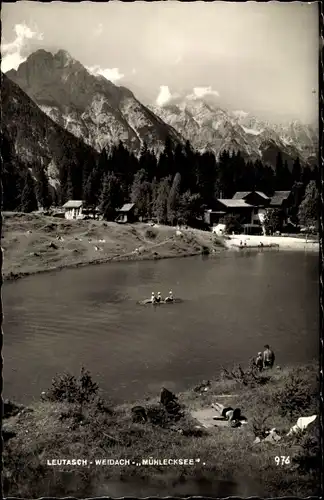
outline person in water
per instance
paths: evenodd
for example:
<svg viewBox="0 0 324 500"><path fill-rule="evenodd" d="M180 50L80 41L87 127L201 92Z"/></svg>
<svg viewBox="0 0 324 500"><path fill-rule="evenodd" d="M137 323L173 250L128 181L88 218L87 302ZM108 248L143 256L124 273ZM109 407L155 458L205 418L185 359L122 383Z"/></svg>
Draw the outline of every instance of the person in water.
<svg viewBox="0 0 324 500"><path fill-rule="evenodd" d="M161 292L158 292L158 293L156 300L157 304L158 303L162 302L162 299Z"/></svg>
<svg viewBox="0 0 324 500"><path fill-rule="evenodd" d="M265 345L264 347L265 349L263 353L263 367L266 368L272 368L274 364L275 358L274 352L271 350L269 345Z"/></svg>
<svg viewBox="0 0 324 500"><path fill-rule="evenodd" d="M172 290L171 289L168 296L165 300L165 302L173 302L174 299Z"/></svg>
<svg viewBox="0 0 324 500"><path fill-rule="evenodd" d="M157 302L157 299L154 292L152 292L151 299L151 301L153 304Z"/></svg>

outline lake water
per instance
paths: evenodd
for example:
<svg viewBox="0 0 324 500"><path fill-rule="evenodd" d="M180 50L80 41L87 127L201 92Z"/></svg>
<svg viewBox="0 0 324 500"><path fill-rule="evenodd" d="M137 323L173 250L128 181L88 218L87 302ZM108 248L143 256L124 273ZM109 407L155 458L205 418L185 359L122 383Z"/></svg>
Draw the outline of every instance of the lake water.
<svg viewBox="0 0 324 500"><path fill-rule="evenodd" d="M26 403L39 398L40 392L48 387L54 374L67 370L77 375L82 364L88 369L107 396L120 400L141 398L145 395L158 394L162 385L178 392L204 379L212 378L223 366L229 367L238 362L244 364L268 342L275 351L278 364L307 362L318 357L319 334L318 275L318 253L272 251L244 252L222 252L214 258L193 258L106 264L37 275L4 284L2 291L4 314L4 396ZM156 307L138 305L137 301L150 296L152 291L166 293L171 289L184 302Z"/></svg>

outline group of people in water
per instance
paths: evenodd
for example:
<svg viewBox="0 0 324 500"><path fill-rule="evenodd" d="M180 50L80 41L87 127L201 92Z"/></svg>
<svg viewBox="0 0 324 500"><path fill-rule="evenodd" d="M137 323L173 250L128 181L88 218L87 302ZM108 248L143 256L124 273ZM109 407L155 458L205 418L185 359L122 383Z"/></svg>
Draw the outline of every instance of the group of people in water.
<svg viewBox="0 0 324 500"><path fill-rule="evenodd" d="M163 299L160 292L159 291L156 297L155 292L152 292L151 299L152 304L155 304L165 302L173 302L174 300L173 294L172 290L170 290L169 295L165 298Z"/></svg>
<svg viewBox="0 0 324 500"><path fill-rule="evenodd" d="M256 358L255 359L255 364L258 369L260 372L268 368L272 368L274 364L275 359L275 355L273 351L267 343L264 347L264 352L259 352Z"/></svg>

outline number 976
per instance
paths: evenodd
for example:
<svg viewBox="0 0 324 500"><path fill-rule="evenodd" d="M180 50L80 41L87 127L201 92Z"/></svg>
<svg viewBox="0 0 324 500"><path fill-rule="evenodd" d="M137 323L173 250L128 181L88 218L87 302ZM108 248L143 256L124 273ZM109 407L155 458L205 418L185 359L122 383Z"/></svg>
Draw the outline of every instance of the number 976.
<svg viewBox="0 0 324 500"><path fill-rule="evenodd" d="M281 465L281 466L285 465L289 465L290 463L290 456L276 456L275 458L275 462L277 466Z"/></svg>

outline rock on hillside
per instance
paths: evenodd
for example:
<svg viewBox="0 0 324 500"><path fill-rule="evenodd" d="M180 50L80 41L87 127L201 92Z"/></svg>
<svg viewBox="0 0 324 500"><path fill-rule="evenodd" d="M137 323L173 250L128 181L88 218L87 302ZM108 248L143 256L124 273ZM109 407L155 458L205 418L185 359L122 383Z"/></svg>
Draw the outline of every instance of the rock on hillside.
<svg viewBox="0 0 324 500"><path fill-rule="evenodd" d="M139 102L130 90L124 87L118 87L102 76L96 76L90 73L82 64L71 57L69 53L63 50L58 51L55 55L42 49L32 54L21 64L17 70L10 70L6 75L22 88L39 107L58 124L76 136L83 139L85 143L100 151L105 147L109 147L121 141L132 150L138 152L144 140L151 149L159 150L164 144L166 137L170 137L173 143L183 142L182 138L173 128L166 124L150 110Z"/></svg>

